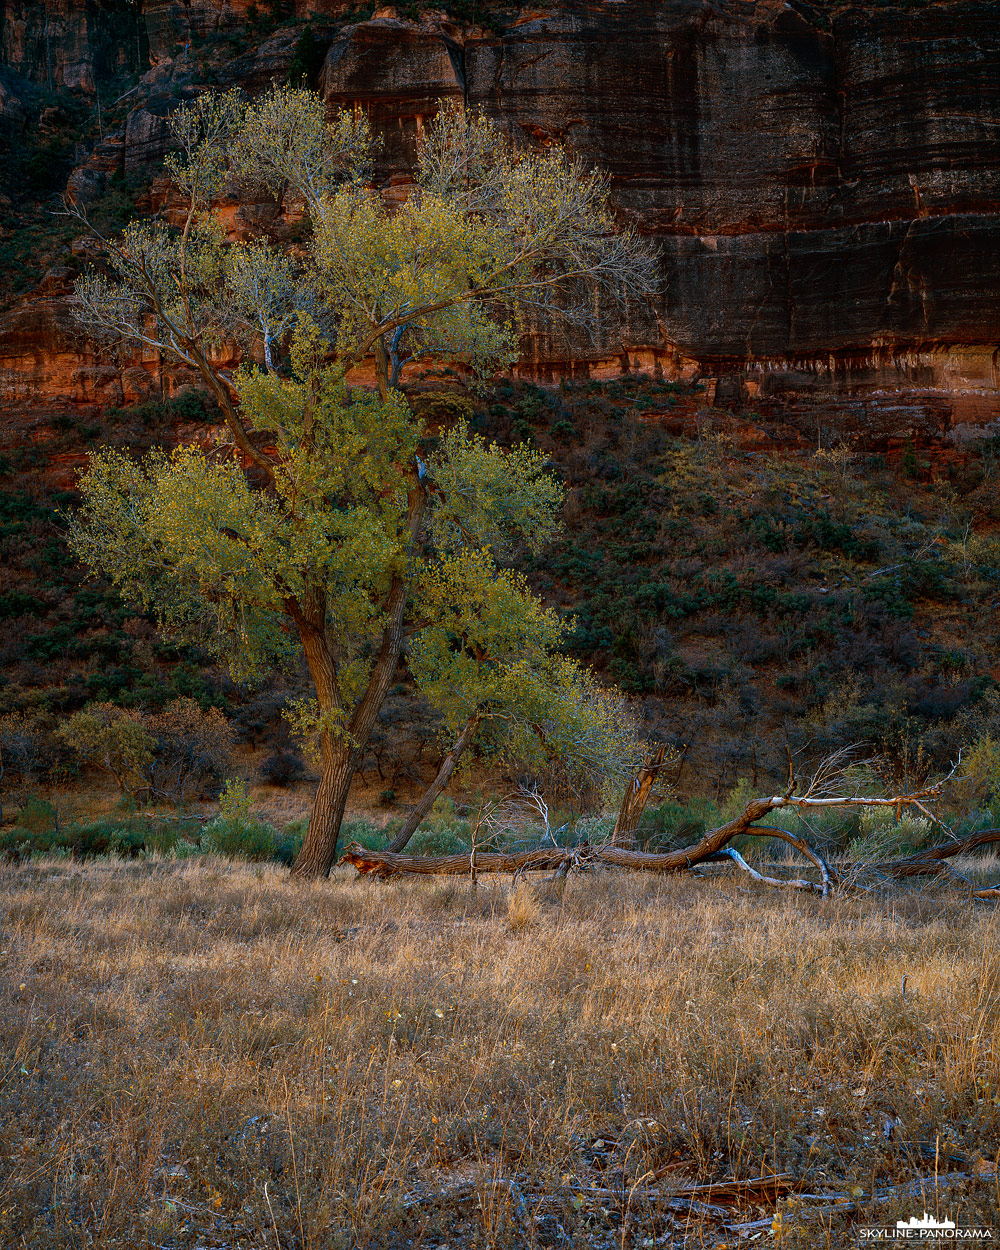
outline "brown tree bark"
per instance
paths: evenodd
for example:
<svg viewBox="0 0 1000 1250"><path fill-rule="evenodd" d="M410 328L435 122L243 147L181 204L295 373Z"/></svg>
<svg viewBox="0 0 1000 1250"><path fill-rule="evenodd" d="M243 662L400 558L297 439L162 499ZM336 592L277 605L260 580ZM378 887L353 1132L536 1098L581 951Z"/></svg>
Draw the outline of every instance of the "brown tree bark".
<svg viewBox="0 0 1000 1250"><path fill-rule="evenodd" d="M321 775L311 809L307 831L300 851L292 867L292 875L309 878L326 875L335 861L339 829L356 765L350 740L332 723L343 715L337 679L336 665L322 625L325 605L319 604L318 620L308 620L302 613L297 621L303 648L315 689L321 719L320 736Z"/></svg>
<svg viewBox="0 0 1000 1250"><path fill-rule="evenodd" d="M387 848L390 852L397 853L402 852L409 840L431 808L436 799L446 787L460 758L471 742L481 720L481 714L476 713L467 720L451 748L445 756L436 776L408 817L400 830Z"/></svg>
<svg viewBox="0 0 1000 1250"><path fill-rule="evenodd" d="M340 861L354 866L361 874L384 878L405 874L428 875L470 875L470 853L441 856L428 856L397 854L390 851L370 851L356 843L351 843ZM476 852L475 867L477 873L505 872L557 869L572 852L559 848L542 849L517 853Z"/></svg>
<svg viewBox="0 0 1000 1250"><path fill-rule="evenodd" d="M612 845L629 846L634 844L634 837L653 785L663 765L665 747L661 746L657 754L645 763L636 775L624 796L610 841Z"/></svg>
<svg viewBox="0 0 1000 1250"><path fill-rule="evenodd" d="M305 839L292 868L293 875L307 879L327 875L336 862L339 831L353 778L395 675L403 643L403 628L409 584L408 571L394 576L385 604L382 636L366 689L347 724L338 728L328 725L320 733L322 769ZM325 627L325 603L318 601L307 617L298 604L290 604L288 610L297 624L315 688L321 714L331 718L343 715L336 670ZM414 473L408 498L407 547L411 552L416 543L424 515L426 492Z"/></svg>
<svg viewBox="0 0 1000 1250"><path fill-rule="evenodd" d="M292 876L308 879L322 877L328 874L336 859L339 832L350 788L356 769L356 763L349 758L354 753L346 750L326 752L319 782L310 813L307 832L301 849L292 866Z"/></svg>

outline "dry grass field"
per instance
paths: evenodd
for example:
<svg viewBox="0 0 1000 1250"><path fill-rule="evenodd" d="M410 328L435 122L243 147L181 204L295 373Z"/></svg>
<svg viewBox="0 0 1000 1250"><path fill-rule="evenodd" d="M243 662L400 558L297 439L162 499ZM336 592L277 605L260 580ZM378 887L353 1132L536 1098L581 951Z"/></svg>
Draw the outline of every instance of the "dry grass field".
<svg viewBox="0 0 1000 1250"><path fill-rule="evenodd" d="M933 1211L1000 1229L996 1159L1000 1143L1000 912L947 890L824 900L765 891L723 874L697 880L608 875L572 879L560 904L535 887L429 880L379 885L341 872L319 885L293 884L283 870L198 859L183 862L41 861L1 870L0 910L0 1247L300 1248L574 1246L857 1246L859 1225ZM793 1193L738 1188L683 1195L693 1183L757 1177L790 1173ZM799 1191L840 1194L824 1210ZM924 1190L886 1193L921 1177Z"/></svg>

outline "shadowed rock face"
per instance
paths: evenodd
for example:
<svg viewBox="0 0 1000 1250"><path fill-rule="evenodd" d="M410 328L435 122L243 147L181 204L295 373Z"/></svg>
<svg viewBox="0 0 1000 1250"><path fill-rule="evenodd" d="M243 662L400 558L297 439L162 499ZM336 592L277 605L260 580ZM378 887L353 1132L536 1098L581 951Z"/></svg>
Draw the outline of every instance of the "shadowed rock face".
<svg viewBox="0 0 1000 1250"><path fill-rule="evenodd" d="M623 216L660 243L663 289L647 306L609 315L598 343L538 329L527 346L525 366L538 374L659 363L669 371L684 357L711 373L737 370L766 389L816 385L942 388L968 416L990 417L996 398L1000 247L1000 11L992 4L937 6L914 14L846 12L824 31L786 5L743 5L743 17L689 0L661 4L626 1L536 14L494 37L461 39L455 31L433 33L386 20L356 27L332 47L322 86L331 104L365 105L388 136L382 176L404 172L418 127L433 113L436 97L457 95L496 118L520 141L556 142L612 171L615 201Z"/></svg>
<svg viewBox="0 0 1000 1250"><path fill-rule="evenodd" d="M783 391L925 391L947 399L954 421L995 420L1000 371L1000 7L985 0L895 11L847 9L824 21L776 0L726 4L701 0L609 0L525 13L497 34L385 17L345 28L333 39L320 86L331 107L364 107L385 138L377 176L404 192L418 134L443 98L482 108L522 143L564 143L569 151L608 168L619 213L658 243L662 258L662 289L644 305L608 311L596 340L584 339L557 326L537 327L526 342L522 369L539 377L645 368L719 376L732 396ZM163 107L154 100L142 103L126 128L120 159L132 171L163 150ZM175 4L147 3L151 32L181 19ZM213 0L189 8L190 21L223 20ZM243 56L238 75L256 88L252 56Z"/></svg>

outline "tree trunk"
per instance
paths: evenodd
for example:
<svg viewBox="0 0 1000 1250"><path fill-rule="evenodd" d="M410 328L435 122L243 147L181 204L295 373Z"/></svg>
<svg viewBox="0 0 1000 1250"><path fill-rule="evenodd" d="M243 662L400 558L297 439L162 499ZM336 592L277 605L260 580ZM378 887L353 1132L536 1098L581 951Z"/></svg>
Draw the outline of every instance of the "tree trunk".
<svg viewBox="0 0 1000 1250"><path fill-rule="evenodd" d="M466 721L454 744L444 758L436 776L406 820L402 828L386 849L396 854L403 850L423 819L427 815L436 799L446 787L461 756L470 743L481 720L481 715L477 712Z"/></svg>
<svg viewBox="0 0 1000 1250"><path fill-rule="evenodd" d="M374 356L376 383L381 399L386 400L389 396L391 387L390 374L390 365L385 343L384 336L379 336L374 343Z"/></svg>
<svg viewBox="0 0 1000 1250"><path fill-rule="evenodd" d="M285 610L296 624L316 691L320 715L328 720L320 729L322 761L321 781L315 796L307 836L292 868L293 875L306 878L327 875L335 863L339 832L351 784L395 674L403 644L403 623L407 606L410 577L410 570L394 575L384 609L385 623L366 689L346 721L335 660L327 638L325 593L314 594L307 611L292 597L285 601ZM419 538L426 501L426 491L414 468L408 495L408 508L405 526L408 562ZM385 362L384 347L377 358Z"/></svg>
<svg viewBox="0 0 1000 1250"><path fill-rule="evenodd" d="M610 845L621 846L634 846L634 834L637 829L652 787L663 765L665 747L661 746L656 756L649 759L636 775L625 794L610 840Z"/></svg>
<svg viewBox="0 0 1000 1250"><path fill-rule="evenodd" d="M292 867L292 875L303 878L316 878L328 875L336 860L339 832L350 788L357 765L357 753L344 746L325 752L320 781L312 805L307 832L301 849Z"/></svg>
<svg viewBox="0 0 1000 1250"><path fill-rule="evenodd" d="M292 867L292 874L297 877L312 878L327 875L335 862L340 827L350 787L360 756L356 746L351 744L342 732L343 726L336 727L330 723L342 710L335 662L322 629L304 617L298 622L301 640L316 692L320 714L330 719L320 726L321 778L313 801L306 837Z"/></svg>
<svg viewBox="0 0 1000 1250"><path fill-rule="evenodd" d="M409 577L400 573L394 579L387 598L385 627L366 690L346 725L321 729L322 768L320 784L316 792L307 836L292 868L293 875L305 878L327 875L335 863L340 826L353 779L394 676L401 652ZM320 713L335 717L343 714L336 667L324 630L318 623L325 616L325 604L323 611L307 619L300 611L296 622L316 691ZM417 480L409 491L407 526L408 548L412 551L418 537L427 493Z"/></svg>

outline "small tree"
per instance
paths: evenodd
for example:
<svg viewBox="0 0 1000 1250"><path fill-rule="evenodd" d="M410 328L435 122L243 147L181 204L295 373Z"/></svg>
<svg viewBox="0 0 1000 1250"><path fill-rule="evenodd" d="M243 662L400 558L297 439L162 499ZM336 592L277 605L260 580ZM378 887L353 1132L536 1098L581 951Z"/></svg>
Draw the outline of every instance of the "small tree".
<svg viewBox="0 0 1000 1250"><path fill-rule="evenodd" d="M15 777L19 783L22 794L30 784L37 770L43 747L43 733L38 723L21 713L10 713L0 717L0 825L3 819L3 797L13 790Z"/></svg>
<svg viewBox="0 0 1000 1250"><path fill-rule="evenodd" d="M150 798L178 802L209 782L221 780L229 770L235 738L232 728L218 708L204 710L191 698L173 700L159 712L144 715L142 722L152 741L151 751L145 763L139 768L146 792Z"/></svg>
<svg viewBox="0 0 1000 1250"><path fill-rule="evenodd" d="M365 182L376 146L365 120L344 113L328 126L323 103L310 91L282 88L247 106L234 94L207 96L179 109L172 122L177 148L167 165L187 205L179 227L156 221L132 223L118 240L104 239L109 272L84 276L75 287L79 318L92 334L153 348L196 369L219 402L230 438L217 448L155 453L140 465L112 450L92 456L71 538L78 553L177 633L206 637L244 674L265 670L302 648L316 693L293 710L297 728L318 742L321 776L296 874L325 874L333 863L349 787L404 654L404 641L434 626L436 608L422 594L430 572L462 550L498 559L520 544L538 551L552 533L562 493L536 452L487 446L460 425L432 455L420 450L426 432L398 388L406 363L423 357L463 359L482 371L513 359L523 315L560 306L590 317L596 285L620 295L649 287L652 257L631 231L618 231L607 201L607 181L553 148L540 155L512 149L487 120L448 110L424 133L413 194L395 211ZM233 178L255 181L305 207L312 233L296 255L227 238L211 206ZM233 339L263 367L223 370L216 348ZM345 376L368 358L374 363L377 393L350 389Z"/></svg>
<svg viewBox="0 0 1000 1250"><path fill-rule="evenodd" d="M85 764L94 767L112 777L122 794L134 792L143 782L143 771L152 762L155 739L144 725L140 713L108 703L98 703L78 712L57 728L56 735Z"/></svg>

